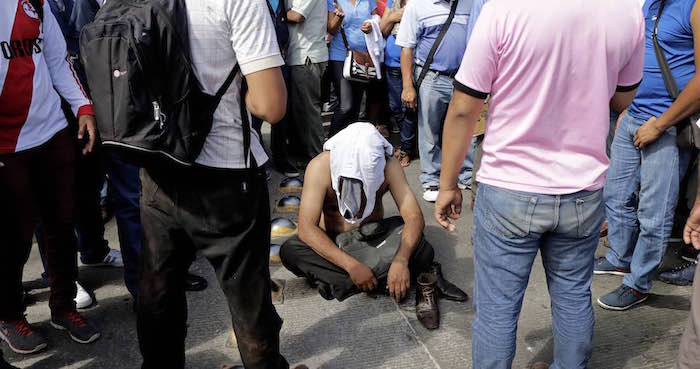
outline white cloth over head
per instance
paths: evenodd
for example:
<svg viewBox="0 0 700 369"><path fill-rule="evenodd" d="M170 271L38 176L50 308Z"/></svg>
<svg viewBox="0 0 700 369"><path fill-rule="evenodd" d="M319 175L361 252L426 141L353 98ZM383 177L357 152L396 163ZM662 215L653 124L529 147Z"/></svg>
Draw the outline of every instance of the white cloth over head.
<svg viewBox="0 0 700 369"><path fill-rule="evenodd" d="M340 213L344 215L348 208L341 196L340 177L361 180L366 200L364 211L360 218L350 219L344 218L348 223L359 223L370 215L374 210L376 199L376 194L384 181L384 171L386 164L386 156L391 156L394 150L393 146L383 137L371 123L365 122L358 122L350 125L335 135L324 144L324 150L330 151L330 164L332 187L336 194ZM359 204L359 199L354 200Z"/></svg>

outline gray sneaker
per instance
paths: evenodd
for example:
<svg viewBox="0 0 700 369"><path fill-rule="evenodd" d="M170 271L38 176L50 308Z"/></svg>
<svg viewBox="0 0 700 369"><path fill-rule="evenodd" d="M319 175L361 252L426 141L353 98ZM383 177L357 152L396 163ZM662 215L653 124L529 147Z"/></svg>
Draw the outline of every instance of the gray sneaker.
<svg viewBox="0 0 700 369"><path fill-rule="evenodd" d="M30 354L38 352L47 347L46 340L32 329L31 327L24 317L22 319L7 321L0 321L0 338L6 342L12 351L21 354Z"/></svg>
<svg viewBox="0 0 700 369"><path fill-rule="evenodd" d="M100 337L100 333L90 324L76 311L69 311L69 312L56 316L52 316L51 325L55 328L61 330L67 330L70 336L74 341L82 344L86 344L94 342Z"/></svg>
<svg viewBox="0 0 700 369"><path fill-rule="evenodd" d="M629 267L625 268L619 268L613 265L608 261L606 257L599 257L594 262L594 275L602 275L606 274L613 275L623 276L630 273Z"/></svg>
<svg viewBox="0 0 700 369"><path fill-rule="evenodd" d="M628 309L647 300L648 294L639 292L634 289L624 285L622 285L612 292L598 298L597 302L602 308L610 310L619 311L627 310Z"/></svg>

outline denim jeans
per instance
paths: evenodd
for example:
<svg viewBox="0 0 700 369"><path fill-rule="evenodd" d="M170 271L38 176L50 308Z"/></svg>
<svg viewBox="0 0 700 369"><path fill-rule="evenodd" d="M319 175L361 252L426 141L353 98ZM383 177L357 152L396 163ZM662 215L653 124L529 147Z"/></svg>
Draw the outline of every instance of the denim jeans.
<svg viewBox="0 0 700 369"><path fill-rule="evenodd" d="M401 71L399 67L387 67L385 72L388 92L389 107L395 122L399 127L401 136L400 149L407 153L411 153L416 139L417 119L416 112L405 107L401 99L401 95L403 90L403 85Z"/></svg>
<svg viewBox="0 0 700 369"><path fill-rule="evenodd" d="M643 149L637 150L634 145L634 134L644 122L634 118L627 114L621 122L611 148L611 162L605 187L605 210L609 226L608 237L611 249L606 255L607 260L617 267L630 267L631 273L624 277L623 284L646 294L651 288L653 275L661 261L672 229L679 188L679 154L676 142L675 128L669 129L654 142Z"/></svg>
<svg viewBox="0 0 700 369"><path fill-rule="evenodd" d="M594 321L590 290L593 272L593 260L598 241L598 232L603 218L602 190L557 196L525 193L507 190L480 183L474 213L474 253L475 275L474 302L476 318L473 324L472 359L474 369L510 369L515 353L517 324L532 266L539 249L541 254L551 300L554 343L554 360L550 369L569 369L586 368L591 355Z"/></svg>
<svg viewBox="0 0 700 369"><path fill-rule="evenodd" d="M453 93L453 78L430 71L426 76L418 92L418 146L421 165L421 171L420 180L423 188L426 188L439 185L442 152L441 148L442 132L447 109ZM459 175L459 183L470 184L472 175L474 139ZM415 67L415 80L420 75L421 67Z"/></svg>
<svg viewBox="0 0 700 369"><path fill-rule="evenodd" d="M118 231L118 236L124 264L124 278L125 284L132 297L137 297L140 270L141 236L140 208L139 201L141 189L139 174L139 168L122 161L114 154L108 154L105 161L110 189L110 193L113 204Z"/></svg>

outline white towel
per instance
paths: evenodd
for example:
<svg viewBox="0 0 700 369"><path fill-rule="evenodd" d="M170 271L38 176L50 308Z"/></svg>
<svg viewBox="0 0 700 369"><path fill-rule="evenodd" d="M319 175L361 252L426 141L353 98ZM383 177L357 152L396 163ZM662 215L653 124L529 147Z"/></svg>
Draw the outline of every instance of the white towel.
<svg viewBox="0 0 700 369"><path fill-rule="evenodd" d="M330 163L332 186L336 194L340 213L344 215L347 209L341 198L339 181L341 177L355 179L361 181L366 199L366 203L364 211L360 218L346 219L347 222L353 224L361 222L373 212L376 200L376 194L384 181L384 171L386 164L386 156L391 156L394 150L392 145L381 135L371 123L365 122L358 122L350 125L327 141L324 145L324 150L330 151Z"/></svg>
<svg viewBox="0 0 700 369"><path fill-rule="evenodd" d="M368 51L376 69L377 75L377 79L381 80L381 65L384 61L384 52L386 45L386 41L381 31L380 24L381 19L378 15L374 15L370 20L364 21L371 24L372 30L369 34L365 34L365 39Z"/></svg>

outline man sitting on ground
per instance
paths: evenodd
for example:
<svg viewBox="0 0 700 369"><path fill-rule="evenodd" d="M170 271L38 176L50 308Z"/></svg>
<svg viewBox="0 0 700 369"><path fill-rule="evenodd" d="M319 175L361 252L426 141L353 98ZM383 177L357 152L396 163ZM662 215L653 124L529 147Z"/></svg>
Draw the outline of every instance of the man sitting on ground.
<svg viewBox="0 0 700 369"><path fill-rule="evenodd" d="M408 184L398 160L393 157L393 147L368 123L354 123L324 144L324 151L310 162L306 171L299 216L298 235L284 243L279 254L285 267L298 276L306 277L311 284L317 286L320 294L329 301L334 298L340 301L360 292L374 292L387 293L398 301L405 297L412 281L422 272L433 272L437 278L437 288L441 297L464 302L468 297L463 291L440 277L440 265L433 262L434 250L423 238L424 218L417 201ZM401 216L385 219L382 198L387 192L391 192Z"/></svg>

